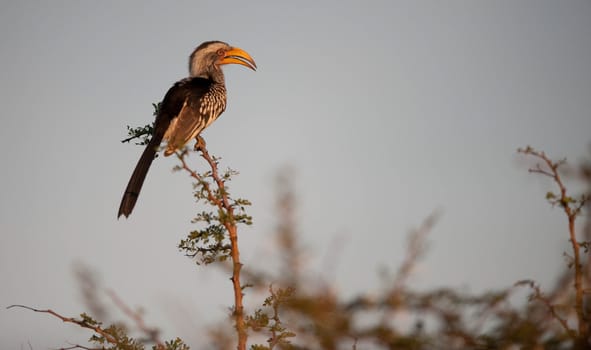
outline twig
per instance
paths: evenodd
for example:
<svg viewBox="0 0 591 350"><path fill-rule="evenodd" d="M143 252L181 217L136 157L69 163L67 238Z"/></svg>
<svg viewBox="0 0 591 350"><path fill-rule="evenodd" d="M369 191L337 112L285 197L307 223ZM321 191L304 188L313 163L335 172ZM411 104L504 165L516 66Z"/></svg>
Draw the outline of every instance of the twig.
<svg viewBox="0 0 591 350"><path fill-rule="evenodd" d="M576 337L576 332L568 326L567 320L563 318L558 315L554 306L549 298L545 297L541 291L539 286L535 284L535 282L531 280L524 280L516 283L515 282L515 286L521 286L526 285L534 291L534 294L530 297L532 301L533 300L538 300L544 304L553 317L558 321L566 332L572 337Z"/></svg>
<svg viewBox="0 0 591 350"><path fill-rule="evenodd" d="M121 140L121 143L124 143L129 142L134 139L138 138L146 134L137 134L139 135L135 135L125 139Z"/></svg>
<svg viewBox="0 0 591 350"><path fill-rule="evenodd" d="M425 251L425 240L427 235L432 229L440 215L437 211L428 216L423 222L420 227L412 232L409 237L407 251L406 255L396 275L393 285L391 299L401 293L405 283L412 271L418 260Z"/></svg>
<svg viewBox="0 0 591 350"><path fill-rule="evenodd" d="M580 245L576 237L575 225L575 221L580 209L571 207L572 198L567 195L567 190L557 169L565 163L565 159L555 162L549 159L544 152L539 152L528 146L526 149L519 149L518 152L528 155L531 155L541 160L549 168L548 170L542 169L540 164L536 164L535 168L528 170L533 173L539 173L545 176L551 177L558 187L560 192L558 202L567 216L570 240L572 247L574 264L575 310L577 315L578 325L578 336L586 342L589 334L586 317L584 313L583 298L583 272L580 254Z"/></svg>
<svg viewBox="0 0 591 350"><path fill-rule="evenodd" d="M83 319L79 320L74 318L68 317L63 316L50 309L45 309L45 310L33 308L28 306L15 304L7 307L7 309L13 308L15 307L27 309L36 312L42 313L46 313L54 316L62 320L63 322L75 324L83 328L86 328L94 331L104 337L105 340L112 344L118 345L117 339L115 338L100 327L100 325L95 325L88 323L88 321Z"/></svg>
<svg viewBox="0 0 591 350"><path fill-rule="evenodd" d="M92 350L102 350L105 348L91 348L77 344L73 344L73 345L69 347L56 349L57 350L71 350L75 349Z"/></svg>
<svg viewBox="0 0 591 350"><path fill-rule="evenodd" d="M224 209L224 203L214 196L213 192L210 188L209 183L203 180L201 176L195 171L190 168L186 162L185 157L186 152L178 153L177 152L177 156L181 162L181 168L186 171L203 186L207 193L207 199L220 209Z"/></svg>

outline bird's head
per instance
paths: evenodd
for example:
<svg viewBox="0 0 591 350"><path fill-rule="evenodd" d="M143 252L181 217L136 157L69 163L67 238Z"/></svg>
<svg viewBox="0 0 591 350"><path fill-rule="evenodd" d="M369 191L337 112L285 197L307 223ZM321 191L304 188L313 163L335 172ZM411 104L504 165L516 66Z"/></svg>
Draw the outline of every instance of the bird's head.
<svg viewBox="0 0 591 350"><path fill-rule="evenodd" d="M230 46L226 43L219 41L209 41L201 44L194 50L190 57L189 64L189 69L191 77L200 77L214 79L214 80L223 79L223 75L221 70L221 66L227 64L240 64L256 71L256 64L251 56L245 51L239 48Z"/></svg>

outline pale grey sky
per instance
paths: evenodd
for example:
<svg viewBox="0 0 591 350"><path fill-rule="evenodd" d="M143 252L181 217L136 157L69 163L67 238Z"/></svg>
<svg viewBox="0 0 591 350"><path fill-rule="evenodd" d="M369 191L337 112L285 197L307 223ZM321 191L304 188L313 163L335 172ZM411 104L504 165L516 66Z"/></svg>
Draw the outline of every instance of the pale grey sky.
<svg viewBox="0 0 591 350"><path fill-rule="evenodd" d="M204 135L211 153L223 157L222 164L242 172L230 187L235 195L251 199L255 226L240 233L244 264L254 266L268 265L272 255L274 177L286 165L295 168L301 237L310 254L309 268L348 295L381 285L376 272L381 265L394 269L403 257L407 232L436 208L444 213L430 237L430 252L413 277L412 284L419 287L460 286L472 291L505 287L522 278L534 278L549 287L562 261L561 253L567 242L563 217L542 200L551 183L528 174L515 155L516 148L528 144L575 161L587 155L591 136L591 2L587 1L300 1L296 2L142 1L5 1L0 4L0 78L2 173L0 205L0 305L19 303L75 315L85 310L72 270L81 261L97 270L105 286L116 290L123 299L146 310L148 322L164 329L166 337L181 336L196 345L195 330L221 319L232 301L228 276L215 268L198 268L175 249L178 242L192 227L190 220L196 212L187 175L171 173L175 159L159 159L154 163L131 219L116 221L119 199L142 149L120 143L128 126L150 123L153 102L159 101L173 82L187 75L187 55L204 40L223 40L249 51L260 66L256 74L241 67L227 67L228 110ZM55 348L86 339L89 334L44 315L0 308L0 346L6 349ZM336 268L326 268L326 257L338 256ZM206 166L194 156L190 158L196 168Z"/></svg>

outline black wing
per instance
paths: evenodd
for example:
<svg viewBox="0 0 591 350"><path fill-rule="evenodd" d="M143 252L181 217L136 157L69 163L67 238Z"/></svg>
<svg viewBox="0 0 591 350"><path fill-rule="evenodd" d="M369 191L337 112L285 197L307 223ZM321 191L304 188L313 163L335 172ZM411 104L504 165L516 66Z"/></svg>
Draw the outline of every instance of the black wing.
<svg viewBox="0 0 591 350"><path fill-rule="evenodd" d="M166 156L172 154L176 150L181 148L201 131L208 124L209 116L200 109L204 96L211 92L212 81L202 78L189 78L175 84L167 94L163 103L162 118L173 116L168 124L164 137L168 144L165 154Z"/></svg>

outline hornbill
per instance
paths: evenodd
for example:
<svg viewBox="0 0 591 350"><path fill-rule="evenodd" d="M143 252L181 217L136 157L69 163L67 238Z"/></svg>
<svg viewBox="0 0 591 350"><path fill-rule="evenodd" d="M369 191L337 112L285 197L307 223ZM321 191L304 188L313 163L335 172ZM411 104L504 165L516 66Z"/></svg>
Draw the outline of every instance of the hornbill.
<svg viewBox="0 0 591 350"><path fill-rule="evenodd" d="M175 83L165 95L155 119L152 137L142 154L135 168L123 195L118 214L127 217L131 214L150 166L156 155L162 141L166 141L165 156L169 156L185 146L192 138L197 140L196 148L200 145L199 138L200 132L216 120L226 107L226 91L224 77L221 66L227 64L239 64L256 71L256 65L253 59L248 53L241 49L220 41L209 41L201 44L194 50L189 59L189 70L190 76Z"/></svg>

